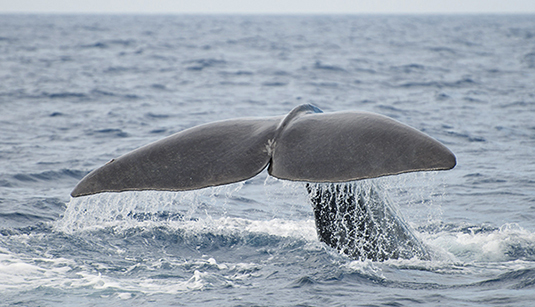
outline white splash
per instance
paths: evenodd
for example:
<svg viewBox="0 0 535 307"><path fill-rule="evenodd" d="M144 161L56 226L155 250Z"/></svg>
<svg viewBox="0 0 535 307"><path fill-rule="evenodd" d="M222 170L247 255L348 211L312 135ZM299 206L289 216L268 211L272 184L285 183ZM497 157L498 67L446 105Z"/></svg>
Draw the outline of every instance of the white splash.
<svg viewBox="0 0 535 307"><path fill-rule="evenodd" d="M535 234L521 227L517 224L506 224L494 230L479 231L478 227L469 228L468 231L447 231L425 235L426 243L446 255L463 262L498 262L522 258L524 255L518 255L524 251L535 250ZM529 257L534 255L526 255Z"/></svg>

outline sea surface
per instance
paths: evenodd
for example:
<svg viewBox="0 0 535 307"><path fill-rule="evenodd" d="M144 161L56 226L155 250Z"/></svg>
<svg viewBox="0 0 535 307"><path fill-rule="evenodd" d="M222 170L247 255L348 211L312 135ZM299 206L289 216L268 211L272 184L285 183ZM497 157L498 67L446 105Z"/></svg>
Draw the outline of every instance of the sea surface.
<svg viewBox="0 0 535 307"><path fill-rule="evenodd" d="M535 15L385 16L266 16L0 15L0 306L531 306L535 300ZM245 182L188 192L139 192L109 193L73 199L68 195L82 177L111 159L151 142L196 125L229 118L279 116L304 103L312 103L326 112L350 110L370 111L389 116L434 137L456 153L458 165L451 171L415 173L370 180L384 189L400 214L433 256L431 260L403 259L378 262L351 259L318 241L312 210L303 184L275 179L265 172Z"/></svg>

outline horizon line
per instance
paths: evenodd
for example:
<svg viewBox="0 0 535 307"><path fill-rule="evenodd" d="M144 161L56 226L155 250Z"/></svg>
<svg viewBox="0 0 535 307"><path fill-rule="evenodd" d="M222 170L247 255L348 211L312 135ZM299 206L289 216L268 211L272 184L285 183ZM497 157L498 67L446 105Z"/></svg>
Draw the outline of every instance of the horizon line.
<svg viewBox="0 0 535 307"><path fill-rule="evenodd" d="M470 12L436 12L432 11L426 12L347 12L171 12L155 11L151 12L133 11L131 12L117 11L38 11L0 11L0 14L5 15L11 14L42 15L267 15L276 16L285 15L289 16L294 15L343 15L347 16L356 15L530 15L535 14L535 11L524 11L498 12L494 11Z"/></svg>

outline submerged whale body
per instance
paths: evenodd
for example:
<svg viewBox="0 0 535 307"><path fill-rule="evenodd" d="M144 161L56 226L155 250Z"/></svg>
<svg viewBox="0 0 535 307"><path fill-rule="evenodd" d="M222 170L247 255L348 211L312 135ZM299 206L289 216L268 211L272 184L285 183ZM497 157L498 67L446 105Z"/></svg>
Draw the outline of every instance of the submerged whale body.
<svg viewBox="0 0 535 307"><path fill-rule="evenodd" d="M347 112L325 113L313 105L300 105L285 116L265 118L246 118L221 121L190 128L140 148L111 161L90 173L80 181L70 194L75 197L105 192L116 192L138 190L185 191L243 181L255 176L267 167L270 175L282 179L307 182L306 186L313 206L319 239L334 248L350 256L361 259L382 260L393 258L427 257L426 252L404 223L383 200L377 198L377 193L373 188L364 190L351 181L417 171L446 170L455 167L456 159L452 152L439 142L417 130L385 116L366 112Z"/></svg>

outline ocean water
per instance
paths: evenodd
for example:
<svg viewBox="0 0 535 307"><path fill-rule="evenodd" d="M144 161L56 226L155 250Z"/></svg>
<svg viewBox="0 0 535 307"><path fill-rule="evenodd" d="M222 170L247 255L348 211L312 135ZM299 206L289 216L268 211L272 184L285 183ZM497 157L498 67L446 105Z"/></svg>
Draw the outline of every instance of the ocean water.
<svg viewBox="0 0 535 307"><path fill-rule="evenodd" d="M530 306L535 300L535 15L441 16L197 16L1 15L0 20L0 306L8 306L392 306ZM110 193L73 199L68 194L85 174L121 154L189 127L218 120L239 117L283 115L301 103L312 103L325 111L362 110L387 115L424 132L445 144L457 155L458 165L451 171L407 174L370 180L385 190L396 209L431 253L431 260L358 261L344 256L318 241L311 207L303 184L278 180L263 173L245 182L188 192L140 192Z"/></svg>

